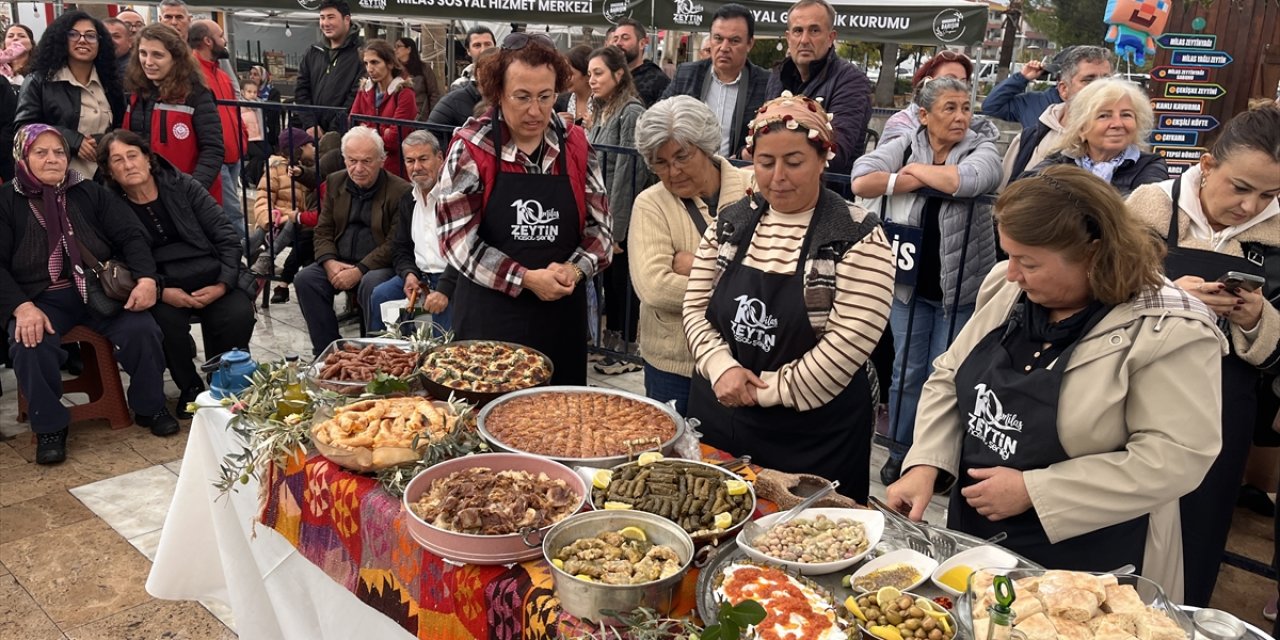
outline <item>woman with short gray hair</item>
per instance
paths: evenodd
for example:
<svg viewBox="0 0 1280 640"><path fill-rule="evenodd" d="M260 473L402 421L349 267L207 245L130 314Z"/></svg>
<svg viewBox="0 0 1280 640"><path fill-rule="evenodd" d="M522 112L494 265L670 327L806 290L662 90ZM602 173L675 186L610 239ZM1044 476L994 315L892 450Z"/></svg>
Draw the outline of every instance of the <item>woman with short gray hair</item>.
<svg viewBox="0 0 1280 640"><path fill-rule="evenodd" d="M694 254L707 227L723 209L743 198L749 184L749 172L738 169L718 154L721 138L720 123L708 106L691 96L676 96L657 102L638 119L635 129L636 148L660 182L641 192L633 204L628 255L633 285L641 304L639 346L645 361L644 374L646 396L665 402L675 400L678 411L685 416L694 364L682 327L682 307Z"/></svg>
<svg viewBox="0 0 1280 640"><path fill-rule="evenodd" d="M912 193L924 187L965 200L995 191L1001 180L1001 162L993 136L973 131L969 84L961 80L942 76L922 83L916 92L915 104L922 127L912 135L895 138L855 161L852 172L854 194L871 199L883 196L886 206L880 210L889 237L903 240L909 232L916 234L915 261L900 260L890 318L894 339L895 359L889 396L890 427L893 445L880 477L887 484L896 480L907 449L911 445L916 406L934 359L943 352L972 314L982 280L995 263L995 239L989 205L935 197L920 197ZM911 251L904 239L897 251L906 256Z"/></svg>

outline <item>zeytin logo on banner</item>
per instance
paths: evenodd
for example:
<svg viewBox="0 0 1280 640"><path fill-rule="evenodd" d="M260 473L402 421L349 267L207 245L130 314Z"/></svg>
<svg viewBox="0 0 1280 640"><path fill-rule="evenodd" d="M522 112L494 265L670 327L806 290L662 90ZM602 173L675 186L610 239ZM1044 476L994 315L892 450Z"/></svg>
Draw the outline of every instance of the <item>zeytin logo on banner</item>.
<svg viewBox="0 0 1280 640"><path fill-rule="evenodd" d="M386 0L359 0L358 5L364 9L370 9L384 11L386 8Z"/></svg>
<svg viewBox="0 0 1280 640"><path fill-rule="evenodd" d="M299 5L304 9L313 11L318 9L321 4L323 0L297 0Z"/></svg>
<svg viewBox="0 0 1280 640"><path fill-rule="evenodd" d="M691 0L676 0L673 21L678 24L688 26L701 26L703 21L703 6L700 4L696 4Z"/></svg>
<svg viewBox="0 0 1280 640"><path fill-rule="evenodd" d="M933 27L934 34L940 41L947 42L952 42L959 39L964 33L963 15L958 10L952 9L945 9L938 13L934 20Z"/></svg>

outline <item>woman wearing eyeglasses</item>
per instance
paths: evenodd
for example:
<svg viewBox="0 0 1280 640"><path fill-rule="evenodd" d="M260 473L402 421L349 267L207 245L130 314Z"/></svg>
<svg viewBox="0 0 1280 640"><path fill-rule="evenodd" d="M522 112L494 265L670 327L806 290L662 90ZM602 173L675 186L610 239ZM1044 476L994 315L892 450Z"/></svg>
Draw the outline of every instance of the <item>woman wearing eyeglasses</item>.
<svg viewBox="0 0 1280 640"><path fill-rule="evenodd" d="M20 93L15 126L37 123L55 126L67 142L71 150L70 166L86 178L92 178L96 173L97 140L108 131L120 126L125 110L125 101L108 32L101 22L82 11L72 11L63 14L44 32L29 74L29 82Z"/></svg>
<svg viewBox="0 0 1280 640"><path fill-rule="evenodd" d="M552 110L557 93L568 88L570 69L549 38L541 34L513 33L504 40L499 50L477 62L476 78L485 101L494 106L483 116L471 118L455 134L437 187L439 231L446 258L462 275L453 294L455 332L458 339L498 339L524 344L545 353L554 363L553 384L586 384L587 297L582 283L610 264L612 247L611 222L599 165L581 128L567 125Z"/></svg>
<svg viewBox="0 0 1280 640"><path fill-rule="evenodd" d="M593 145L634 148L636 121L646 111L627 66L625 53L615 45L594 50L588 62L588 82L592 92L592 111L597 115L587 137ZM625 252L632 204L636 195L652 182L652 175L636 155L606 150L603 154L603 174L606 179L610 213L614 221L613 234L615 256ZM618 338L617 350L625 353L635 340L639 314L639 302L629 285L630 275L626 256L613 263L606 275L604 284L606 329ZM609 374L620 374L639 370L639 366L630 362L607 360L595 366L599 372Z"/></svg>

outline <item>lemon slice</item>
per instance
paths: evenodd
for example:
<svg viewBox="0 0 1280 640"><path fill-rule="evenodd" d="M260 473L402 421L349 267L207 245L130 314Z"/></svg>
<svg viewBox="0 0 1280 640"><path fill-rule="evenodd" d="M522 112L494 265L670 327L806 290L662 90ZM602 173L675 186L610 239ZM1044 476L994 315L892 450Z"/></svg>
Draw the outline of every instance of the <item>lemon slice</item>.
<svg viewBox="0 0 1280 640"><path fill-rule="evenodd" d="M651 451L640 454L638 458L638 465L643 466L663 460L664 456L661 452Z"/></svg>
<svg viewBox="0 0 1280 640"><path fill-rule="evenodd" d="M554 558L550 563L559 569L564 570L564 561L558 558Z"/></svg>
<svg viewBox="0 0 1280 640"><path fill-rule="evenodd" d="M889 603L902 596L902 592L894 586L887 586L880 589L876 592L876 602L882 609Z"/></svg>
<svg viewBox="0 0 1280 640"><path fill-rule="evenodd" d="M876 625L868 628L868 631L875 636L887 640L903 640L902 632L896 626L888 625Z"/></svg>
<svg viewBox="0 0 1280 640"><path fill-rule="evenodd" d="M602 507L606 510L628 510L632 509L632 505L628 503L613 501L606 501Z"/></svg>
<svg viewBox="0 0 1280 640"><path fill-rule="evenodd" d="M589 582L594 582L594 578L589 575L585 574L578 574L573 577L581 580Z"/></svg>
<svg viewBox="0 0 1280 640"><path fill-rule="evenodd" d="M716 529L728 529L733 523L733 516L728 512L723 512L715 515L713 523Z"/></svg>
<svg viewBox="0 0 1280 640"><path fill-rule="evenodd" d="M620 530L619 532L622 537L627 539L639 541L647 541L647 536L644 530L635 526L627 526Z"/></svg>
<svg viewBox="0 0 1280 640"><path fill-rule="evenodd" d="M935 616L939 615L939 609L940 605L923 597L916 597L914 604L924 612Z"/></svg>
<svg viewBox="0 0 1280 640"><path fill-rule="evenodd" d="M857 604L855 596L848 596L844 602L844 605L849 612L861 621L866 622L868 620L865 614Z"/></svg>
<svg viewBox="0 0 1280 640"><path fill-rule="evenodd" d="M611 470L606 470L602 469L595 472L592 478L592 486L598 489L607 489L611 481L613 473Z"/></svg>
<svg viewBox="0 0 1280 640"><path fill-rule="evenodd" d="M748 490L747 483L739 480L730 479L725 481L725 486L727 490L727 494L731 496L736 496L746 494Z"/></svg>

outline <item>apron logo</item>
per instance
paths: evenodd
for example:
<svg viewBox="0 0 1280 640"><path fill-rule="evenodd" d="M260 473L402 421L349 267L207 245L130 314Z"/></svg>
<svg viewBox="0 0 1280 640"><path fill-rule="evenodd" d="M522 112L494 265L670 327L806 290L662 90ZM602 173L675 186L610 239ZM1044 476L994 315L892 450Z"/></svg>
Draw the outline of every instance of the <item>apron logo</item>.
<svg viewBox="0 0 1280 640"><path fill-rule="evenodd" d="M190 128L184 123L175 123L172 128L172 132L174 137L179 140L185 140L190 137L191 133Z"/></svg>
<svg viewBox="0 0 1280 640"><path fill-rule="evenodd" d="M557 223L560 217L558 210L553 208L544 210L540 202L532 199L516 200L511 204L516 210L516 224L512 225L511 232L514 239L522 241L541 241L550 242L555 241L558 235L559 228Z"/></svg>
<svg viewBox="0 0 1280 640"><path fill-rule="evenodd" d="M777 327L778 322L775 316L768 314L766 306L761 300L743 295L735 297L738 307L731 325L735 341L742 344L760 349L766 352L770 351L776 343L777 336L768 332Z"/></svg>
<svg viewBox="0 0 1280 640"><path fill-rule="evenodd" d="M1016 414L1006 414L998 397L985 383L979 383L974 387L976 392L975 406L969 417L967 433L971 436L979 440L1006 461L1016 453L1018 442L1010 433L1021 433L1023 425Z"/></svg>

